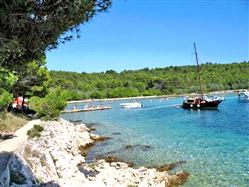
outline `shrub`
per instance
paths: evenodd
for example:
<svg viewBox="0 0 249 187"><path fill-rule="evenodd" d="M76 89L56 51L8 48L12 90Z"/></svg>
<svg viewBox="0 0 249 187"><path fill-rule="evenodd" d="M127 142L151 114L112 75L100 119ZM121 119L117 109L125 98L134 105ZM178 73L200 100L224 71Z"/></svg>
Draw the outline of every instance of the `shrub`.
<svg viewBox="0 0 249 187"><path fill-rule="evenodd" d="M40 137L41 136L41 132L44 130L42 126L38 125L34 125L34 127L32 129L28 130L27 135L30 137L28 138Z"/></svg>
<svg viewBox="0 0 249 187"><path fill-rule="evenodd" d="M43 98L36 97L32 97L30 100L30 108L34 109L37 113L38 117L45 119L45 120L54 119L58 117L60 113L66 106L67 105L66 100L64 93L60 88L57 88L53 90L50 90L48 94Z"/></svg>
<svg viewBox="0 0 249 187"><path fill-rule="evenodd" d="M13 97L12 94L11 94L5 90L1 88L0 89L0 110L6 109L7 107L11 102Z"/></svg>

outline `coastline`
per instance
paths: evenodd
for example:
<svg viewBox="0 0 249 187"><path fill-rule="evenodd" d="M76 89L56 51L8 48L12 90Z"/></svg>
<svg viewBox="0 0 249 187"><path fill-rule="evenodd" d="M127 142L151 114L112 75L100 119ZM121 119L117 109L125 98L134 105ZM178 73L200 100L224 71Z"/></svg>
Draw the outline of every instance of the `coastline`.
<svg viewBox="0 0 249 187"><path fill-rule="evenodd" d="M69 104L78 103L90 102L97 101L102 102L107 101L111 101L128 100L145 99L165 98L185 97L186 96L197 96L201 94L192 93L190 94L184 94L176 95L178 94L166 95L162 95L146 96L128 97L117 98L113 98L95 99L90 99L74 100L66 102ZM239 91L237 90L224 90L220 91L217 91L206 93L206 95L214 95L227 94L231 94L236 93Z"/></svg>
<svg viewBox="0 0 249 187"><path fill-rule="evenodd" d="M93 134L90 128L87 128L85 124L81 123L74 124L62 119L58 121L42 121L40 125L44 126L44 130L41 134L41 136L27 141L22 155L29 165L33 173L33 181L39 181L40 185L47 186L54 184L61 186L142 186L178 186L184 184L190 175L184 171L180 171L169 174L168 172L175 167L178 163L168 164L159 168L149 168L141 167L135 169L129 164L110 156L104 159L96 160L90 163L86 163L86 154L91 147L99 141L105 141L109 139ZM29 175L25 178L31 178L29 173L21 173L22 176ZM30 180L26 183L26 184L30 184ZM21 168L18 172L22 172Z"/></svg>

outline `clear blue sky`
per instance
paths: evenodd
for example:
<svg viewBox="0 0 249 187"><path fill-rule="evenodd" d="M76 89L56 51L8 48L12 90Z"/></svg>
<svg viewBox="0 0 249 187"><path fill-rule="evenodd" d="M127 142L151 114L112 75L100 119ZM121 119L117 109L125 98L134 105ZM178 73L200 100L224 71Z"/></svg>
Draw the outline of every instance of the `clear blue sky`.
<svg viewBox="0 0 249 187"><path fill-rule="evenodd" d="M249 0L207 0L203 1L177 0L113 0L113 5L108 13L101 14L94 18L91 22L81 26L81 37L65 44L61 44L57 49L47 53L47 66L49 70L61 70L83 72L99 72L113 69L117 71L121 71L125 69L139 69L147 67L151 68L158 67L164 67L172 65L176 65L195 64L193 49L193 42L197 42L197 47L201 63L209 62L220 63L227 63L243 61L249 61Z"/></svg>

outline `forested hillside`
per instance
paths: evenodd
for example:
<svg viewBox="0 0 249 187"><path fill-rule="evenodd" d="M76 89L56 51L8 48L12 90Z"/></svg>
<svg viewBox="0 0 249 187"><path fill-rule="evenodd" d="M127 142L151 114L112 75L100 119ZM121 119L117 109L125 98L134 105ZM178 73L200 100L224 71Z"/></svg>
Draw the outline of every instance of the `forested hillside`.
<svg viewBox="0 0 249 187"><path fill-rule="evenodd" d="M138 96L160 95L171 94L177 94L190 93L199 91L199 85L196 76L196 66L173 66L162 68L156 68L152 69L146 68L139 70L125 70L119 73L112 70L109 70L105 72L97 73L82 73L59 71L50 71L51 81L52 79L51 86L54 87L60 86L68 92L69 99L103 98L127 97ZM201 76L205 91L207 92L212 91L235 89L249 88L249 62L240 62L242 63L222 64L216 64L208 63L201 65Z"/></svg>

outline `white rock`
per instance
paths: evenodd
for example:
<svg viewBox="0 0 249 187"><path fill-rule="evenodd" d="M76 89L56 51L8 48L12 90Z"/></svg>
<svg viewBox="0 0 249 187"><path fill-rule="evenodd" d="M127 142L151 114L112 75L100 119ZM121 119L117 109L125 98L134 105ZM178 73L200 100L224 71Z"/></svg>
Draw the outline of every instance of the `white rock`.
<svg viewBox="0 0 249 187"><path fill-rule="evenodd" d="M142 187L145 186L167 186L170 180L167 179L170 177L166 172L157 172L156 169L150 169L142 167L138 169L129 168L127 163L117 162L109 164L104 160L100 160L93 164L95 166L91 168L91 164L86 164L84 157L80 155L79 147L93 142L92 138L99 138L100 136L89 133L89 129L83 124L75 125L65 120L61 119L58 121L42 122L44 126L44 130L41 137L35 140L28 140L27 146L30 147L35 154L29 160L32 164L33 169L37 177L42 178L44 182L53 181L63 187L80 186L88 187L117 186L137 185ZM78 168L79 163L87 171L91 171L97 175L95 176L90 176L86 177Z"/></svg>

